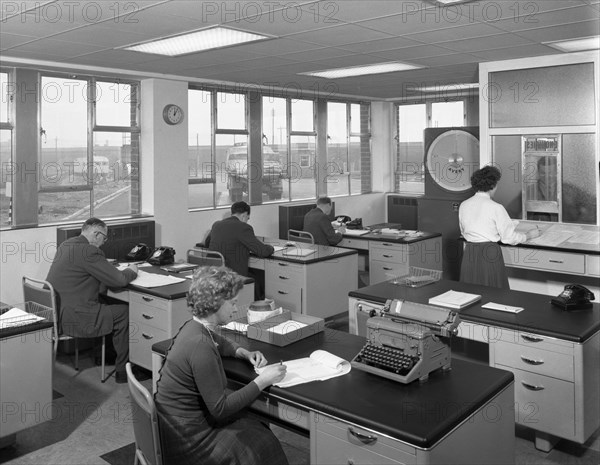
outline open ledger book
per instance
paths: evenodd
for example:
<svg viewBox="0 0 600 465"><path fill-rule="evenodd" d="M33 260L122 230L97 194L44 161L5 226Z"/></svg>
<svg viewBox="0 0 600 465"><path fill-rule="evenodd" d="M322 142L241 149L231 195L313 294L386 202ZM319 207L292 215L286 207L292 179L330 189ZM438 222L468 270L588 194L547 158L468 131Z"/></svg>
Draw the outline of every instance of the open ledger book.
<svg viewBox="0 0 600 465"><path fill-rule="evenodd" d="M274 385L284 388L313 381L321 381L346 374L351 370L351 366L349 362L326 351L320 350L315 350L309 357L282 362L287 366L287 373L283 380ZM256 368L255 371L260 374L266 367Z"/></svg>

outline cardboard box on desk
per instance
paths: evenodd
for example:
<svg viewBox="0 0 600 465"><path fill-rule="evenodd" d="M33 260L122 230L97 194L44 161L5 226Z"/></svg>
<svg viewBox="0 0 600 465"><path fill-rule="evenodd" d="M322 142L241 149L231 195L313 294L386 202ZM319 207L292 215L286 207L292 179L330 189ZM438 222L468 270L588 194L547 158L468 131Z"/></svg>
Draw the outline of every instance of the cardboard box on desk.
<svg viewBox="0 0 600 465"><path fill-rule="evenodd" d="M321 318L300 314L285 309L281 314L262 321L248 325L247 338L253 339L279 346L285 346L323 331L324 329L324 320ZM280 333L268 330L283 324L284 331ZM296 324L295 322L304 324L302 325Z"/></svg>

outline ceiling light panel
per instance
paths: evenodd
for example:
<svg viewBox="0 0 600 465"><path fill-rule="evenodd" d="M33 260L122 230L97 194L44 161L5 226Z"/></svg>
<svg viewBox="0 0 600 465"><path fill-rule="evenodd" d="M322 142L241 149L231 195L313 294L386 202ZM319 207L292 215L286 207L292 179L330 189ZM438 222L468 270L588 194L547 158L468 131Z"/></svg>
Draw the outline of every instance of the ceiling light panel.
<svg viewBox="0 0 600 465"><path fill-rule="evenodd" d="M544 44L559 50L566 52L573 52L591 50L595 50L600 49L600 36L596 36L592 37L588 37L571 40L554 42L543 42Z"/></svg>
<svg viewBox="0 0 600 465"><path fill-rule="evenodd" d="M334 69L316 71L312 72L298 73L300 74L331 79L350 77L366 75L387 73L410 70L422 68L422 66L415 65L399 62L388 62L376 64Z"/></svg>
<svg viewBox="0 0 600 465"><path fill-rule="evenodd" d="M273 37L257 34L235 29L222 27L215 27L211 28L195 31L184 34L123 47L123 49L138 52L172 56L178 56L213 49L226 47L239 44L269 39Z"/></svg>

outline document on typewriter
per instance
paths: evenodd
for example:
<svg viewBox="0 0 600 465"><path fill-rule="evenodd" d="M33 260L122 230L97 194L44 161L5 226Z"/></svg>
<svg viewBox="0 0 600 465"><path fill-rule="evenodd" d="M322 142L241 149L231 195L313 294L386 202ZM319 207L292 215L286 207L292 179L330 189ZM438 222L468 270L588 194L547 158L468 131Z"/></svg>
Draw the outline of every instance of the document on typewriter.
<svg viewBox="0 0 600 465"><path fill-rule="evenodd" d="M351 366L349 362L326 351L320 350L315 350L309 357L282 362L286 365L287 370L286 375L283 380L274 385L284 388L314 381L321 381L346 374L351 371ZM257 368L254 370L259 374L267 367Z"/></svg>

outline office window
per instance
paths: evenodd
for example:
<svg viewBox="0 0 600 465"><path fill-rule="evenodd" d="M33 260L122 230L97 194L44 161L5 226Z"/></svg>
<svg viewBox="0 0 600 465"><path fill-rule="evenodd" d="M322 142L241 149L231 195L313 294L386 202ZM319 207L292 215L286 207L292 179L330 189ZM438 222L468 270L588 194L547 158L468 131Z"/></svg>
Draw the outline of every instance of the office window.
<svg viewBox="0 0 600 465"><path fill-rule="evenodd" d="M328 196L349 195L348 156L349 144L347 103L327 102L327 163L324 171L326 179L327 192Z"/></svg>
<svg viewBox="0 0 600 465"><path fill-rule="evenodd" d="M289 167L290 185L290 200L303 200L316 198L316 153L315 104L312 100L304 100L294 99L290 101L291 115L291 130L289 134L290 142L290 158L291 162Z"/></svg>
<svg viewBox="0 0 600 465"><path fill-rule="evenodd" d="M371 145L370 122L370 104L366 103L350 104L350 133L349 156L349 170L350 192L351 195L370 192L372 179L371 176Z"/></svg>
<svg viewBox="0 0 600 465"><path fill-rule="evenodd" d="M288 173L290 162L288 146L287 103L285 98L262 96L262 128L263 142L262 146L263 166L262 191L268 193L266 202L271 201L290 200L290 177Z"/></svg>
<svg viewBox="0 0 600 465"><path fill-rule="evenodd" d="M248 132L246 127L247 115L247 95L238 93L222 92L211 89L189 88L188 93L188 160L189 172L188 183L189 205L190 209L224 206L240 200L248 201L248 190L251 179L248 175Z"/></svg>
<svg viewBox="0 0 600 465"><path fill-rule="evenodd" d="M12 222L12 185L14 166L12 163L12 126L9 121L9 84L7 72L0 72L0 171L1 175L0 180L0 227L10 226Z"/></svg>
<svg viewBox="0 0 600 465"><path fill-rule="evenodd" d="M138 171L139 157L139 140L137 84L87 78L76 78L45 75L41 77L40 133L38 215L38 224L85 219L94 216L109 218L134 215L140 212ZM91 125L92 133L87 130Z"/></svg>
<svg viewBox="0 0 600 465"><path fill-rule="evenodd" d="M444 102L430 102L398 105L397 114L397 126L396 147L397 153L395 167L395 183L394 190L399 193L424 194L424 129L431 127L461 127L465 125L465 100Z"/></svg>
<svg viewBox="0 0 600 465"><path fill-rule="evenodd" d="M217 168L213 157L212 134L212 92L196 89L189 89L188 95L188 201L190 209L214 206L214 201L217 176L216 178Z"/></svg>

